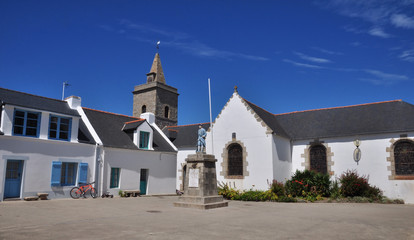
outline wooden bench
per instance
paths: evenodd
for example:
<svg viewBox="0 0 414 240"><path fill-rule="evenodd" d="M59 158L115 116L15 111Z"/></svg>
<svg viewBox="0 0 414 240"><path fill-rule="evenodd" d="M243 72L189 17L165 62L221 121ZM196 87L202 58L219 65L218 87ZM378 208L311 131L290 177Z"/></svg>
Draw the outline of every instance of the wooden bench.
<svg viewBox="0 0 414 240"><path fill-rule="evenodd" d="M131 197L129 196L135 197L140 196L140 190L125 190L123 191L126 197Z"/></svg>
<svg viewBox="0 0 414 240"><path fill-rule="evenodd" d="M47 200L48 199L47 196L48 198L48 193L37 193L37 195L40 199L41 200Z"/></svg>

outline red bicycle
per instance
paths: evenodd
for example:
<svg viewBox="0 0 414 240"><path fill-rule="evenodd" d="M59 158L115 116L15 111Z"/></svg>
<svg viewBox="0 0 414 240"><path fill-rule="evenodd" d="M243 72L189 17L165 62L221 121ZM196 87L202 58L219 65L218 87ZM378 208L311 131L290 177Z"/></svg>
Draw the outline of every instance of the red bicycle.
<svg viewBox="0 0 414 240"><path fill-rule="evenodd" d="M81 197L82 195L85 199L86 198L88 194L93 198L96 198L98 195L96 189L91 185L95 183L96 182L92 182L78 187L73 187L70 192L71 197L75 199L77 199Z"/></svg>

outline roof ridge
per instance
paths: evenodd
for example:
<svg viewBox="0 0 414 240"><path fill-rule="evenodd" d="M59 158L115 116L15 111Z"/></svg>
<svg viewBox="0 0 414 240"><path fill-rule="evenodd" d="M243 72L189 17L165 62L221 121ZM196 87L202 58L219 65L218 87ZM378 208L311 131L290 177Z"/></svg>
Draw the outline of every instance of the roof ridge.
<svg viewBox="0 0 414 240"><path fill-rule="evenodd" d="M201 125L206 124L210 124L210 122L205 122L207 123L202 123L191 124L183 125L169 126L166 128L177 127L192 126L196 125L200 125L201 124Z"/></svg>
<svg viewBox="0 0 414 240"><path fill-rule="evenodd" d="M28 95L32 96L46 99L55 101L60 102L66 103L66 101L53 98L46 97L38 95L27 93L15 90L4 88L0 87L0 89L5 89L3 90L11 91L17 93Z"/></svg>
<svg viewBox="0 0 414 240"><path fill-rule="evenodd" d="M261 107L260 107L257 105L249 101L244 98L242 98L242 99L250 104L251 104L257 107L258 108L259 108L264 111L272 115L274 115L274 114L268 111Z"/></svg>
<svg viewBox="0 0 414 240"><path fill-rule="evenodd" d="M113 113L105 111L93 109L85 107L81 107L84 109L85 109L98 112L109 114L114 115L121 116L125 117L134 118L138 120L141 119L141 118L130 116L122 114Z"/></svg>
<svg viewBox="0 0 414 240"><path fill-rule="evenodd" d="M361 104L350 105L346 106L332 107L316 109L313 109L300 111L288 112L288 113L272 114L275 116L285 115L290 114L306 112L319 111L324 110L337 109L354 107L371 105L378 104L394 102L404 102L400 99L395 100L385 101L369 103Z"/></svg>
<svg viewBox="0 0 414 240"><path fill-rule="evenodd" d="M145 121L143 120L146 120L141 118L136 120L126 122L123 124L128 124L136 122Z"/></svg>

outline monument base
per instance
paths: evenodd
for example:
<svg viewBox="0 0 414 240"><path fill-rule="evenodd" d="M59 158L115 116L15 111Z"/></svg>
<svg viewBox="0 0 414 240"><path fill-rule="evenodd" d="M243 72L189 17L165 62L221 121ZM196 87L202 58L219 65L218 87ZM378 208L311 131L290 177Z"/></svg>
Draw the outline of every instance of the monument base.
<svg viewBox="0 0 414 240"><path fill-rule="evenodd" d="M217 161L213 155L199 153L195 154L190 154L186 159L186 166L184 186L184 195L179 198L178 202L174 202L174 206L179 207L202 209L210 209L228 206L228 201L223 201L223 196L218 195L217 186L215 162Z"/></svg>
<svg viewBox="0 0 414 240"><path fill-rule="evenodd" d="M176 207L180 207L193 208L206 210L215 208L226 207L228 206L228 201L224 201L222 196L220 195L216 195L218 196L207 196L203 197L195 196L180 196L179 201L174 203L175 208Z"/></svg>

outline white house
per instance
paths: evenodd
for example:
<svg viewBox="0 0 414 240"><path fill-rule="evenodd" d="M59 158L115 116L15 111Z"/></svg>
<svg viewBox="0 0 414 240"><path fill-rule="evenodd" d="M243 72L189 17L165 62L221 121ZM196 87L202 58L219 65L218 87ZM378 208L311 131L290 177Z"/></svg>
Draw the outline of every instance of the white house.
<svg viewBox="0 0 414 240"><path fill-rule="evenodd" d="M279 181L285 181L297 170L308 169L330 174L333 179L338 178L344 171L355 169L361 175L369 176L369 182L383 190L384 194L391 198L402 198L408 203L414 203L414 106L401 100L298 112L279 114L273 114L261 108L241 97L236 89L209 129L207 137L207 152L215 155L218 160L216 165L218 182L224 182L238 189L268 189L268 183L275 179ZM184 143L172 139L179 149L177 163L183 162L187 154L187 150L182 147ZM360 159L357 163L354 159L354 153L359 153ZM182 131L182 126L177 126L178 134ZM359 143L357 148L354 142L356 139ZM192 129L196 137L196 129ZM179 178L177 184L181 184Z"/></svg>
<svg viewBox="0 0 414 240"><path fill-rule="evenodd" d="M0 136L0 200L7 198L23 198L29 196L34 196L38 193L49 193L49 198L60 198L69 196L69 191L74 185L93 181L95 174L94 170L96 149L95 143L84 123L77 111L70 108L65 101L56 100L0 88L1 111Z"/></svg>
<svg viewBox="0 0 414 240"><path fill-rule="evenodd" d="M141 118L124 116L81 107L81 101L79 97L71 97L63 101L0 88L1 111L0 132L0 201L9 198L21 199L28 196L34 196L38 193L48 193L50 198L59 198L70 197L69 192L72 187L84 183L95 182L95 187L102 193L108 191L116 195L119 190L140 190L144 194L175 193L176 148L155 124L153 114L147 113Z"/></svg>

